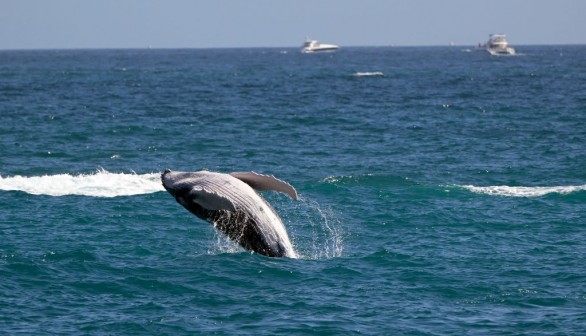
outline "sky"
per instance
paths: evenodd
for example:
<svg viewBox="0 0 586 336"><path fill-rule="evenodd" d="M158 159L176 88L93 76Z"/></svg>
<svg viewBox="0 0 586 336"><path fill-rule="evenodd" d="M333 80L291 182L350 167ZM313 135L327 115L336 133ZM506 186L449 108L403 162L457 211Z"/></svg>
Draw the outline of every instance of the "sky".
<svg viewBox="0 0 586 336"><path fill-rule="evenodd" d="M109 48L209 48L272 47L299 47L307 37L342 46L392 46L473 45L486 41L490 33L505 33L510 45L555 44L586 44L586 0L287 0L50 0L0 0L0 49L66 49Z"/></svg>

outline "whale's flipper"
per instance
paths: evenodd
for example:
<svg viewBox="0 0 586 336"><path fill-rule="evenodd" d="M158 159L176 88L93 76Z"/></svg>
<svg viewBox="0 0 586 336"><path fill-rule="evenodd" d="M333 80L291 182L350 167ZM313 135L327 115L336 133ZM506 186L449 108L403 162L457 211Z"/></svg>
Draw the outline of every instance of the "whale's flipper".
<svg viewBox="0 0 586 336"><path fill-rule="evenodd" d="M253 172L233 172L235 173L230 173L230 175L250 185L253 189L260 190L269 190L281 192L286 194L296 200L299 199L295 188L288 183L278 179L271 175L264 175Z"/></svg>
<svg viewBox="0 0 586 336"><path fill-rule="evenodd" d="M193 187L189 194L193 202L198 204L204 208L210 210L223 210L236 211L235 207L231 200L214 192L209 191L204 188Z"/></svg>

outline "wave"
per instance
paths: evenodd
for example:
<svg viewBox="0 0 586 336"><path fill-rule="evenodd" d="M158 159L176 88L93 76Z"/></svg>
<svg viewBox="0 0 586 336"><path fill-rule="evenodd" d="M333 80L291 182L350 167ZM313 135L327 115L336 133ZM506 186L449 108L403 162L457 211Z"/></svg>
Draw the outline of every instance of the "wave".
<svg viewBox="0 0 586 336"><path fill-rule="evenodd" d="M76 175L66 174L49 175L25 177L25 176L0 177L0 190L11 191L20 191L35 195L63 196L70 195L77 195L97 197L113 197L146 194L162 191L164 190L160 180L160 173L141 174L127 173L111 173L104 170L100 170L92 174L80 174Z"/></svg>
<svg viewBox="0 0 586 336"><path fill-rule="evenodd" d="M538 197L550 194L563 194L563 195L586 190L586 185L574 186L562 186L540 187L507 186L486 186L463 185L459 186L473 192L497 196L518 197Z"/></svg>
<svg viewBox="0 0 586 336"><path fill-rule="evenodd" d="M553 194L566 195L586 191L586 185L550 186L515 186L499 185L489 186L459 185L455 184L449 185L445 184L435 185L423 184L406 177L388 175L364 174L362 175L330 176L323 179L319 182L339 186L349 186L351 187L360 186L382 188L408 188L412 187L417 188L412 190L418 190L429 195L435 195L435 192L444 192L453 189L464 189L475 193L493 196L520 197L539 197Z"/></svg>
<svg viewBox="0 0 586 336"><path fill-rule="evenodd" d="M385 73L378 71L374 72L355 72L353 75L357 77L366 77L373 76L371 77L381 76L381 77L385 75L383 74Z"/></svg>

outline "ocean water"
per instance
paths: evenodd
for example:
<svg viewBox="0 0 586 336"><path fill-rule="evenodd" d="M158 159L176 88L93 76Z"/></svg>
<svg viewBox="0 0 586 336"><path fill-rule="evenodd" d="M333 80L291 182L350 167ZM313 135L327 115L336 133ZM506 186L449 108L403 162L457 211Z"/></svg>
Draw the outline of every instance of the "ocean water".
<svg viewBox="0 0 586 336"><path fill-rule="evenodd" d="M351 335L580 335L586 330L586 46L519 46L517 57L498 57L457 47L416 47L344 48L337 53L301 54L298 49L92 50L0 51L0 334L5 335ZM270 258L244 251L180 206L161 186L160 173L167 168L180 171L254 171L275 176L292 184L301 196L298 202L276 192L261 192L281 216L300 259Z"/></svg>

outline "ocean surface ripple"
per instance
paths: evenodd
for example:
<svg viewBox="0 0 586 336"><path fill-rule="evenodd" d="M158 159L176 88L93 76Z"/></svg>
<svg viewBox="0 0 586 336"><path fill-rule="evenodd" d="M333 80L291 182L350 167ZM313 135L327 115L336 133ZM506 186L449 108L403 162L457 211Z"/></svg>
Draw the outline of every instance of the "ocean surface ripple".
<svg viewBox="0 0 586 336"><path fill-rule="evenodd" d="M465 52L455 47L414 47L344 48L336 53L306 55L292 49L68 50L0 51L0 334L5 335L272 335L279 334L302 335L577 335L586 331L586 98L586 46L524 46L516 57L495 57L482 52ZM300 194L298 202L275 192L262 193L281 216L300 259L274 259L244 251L208 225L185 211L162 187L159 174L167 168L180 171L254 171L275 176L292 184Z"/></svg>

